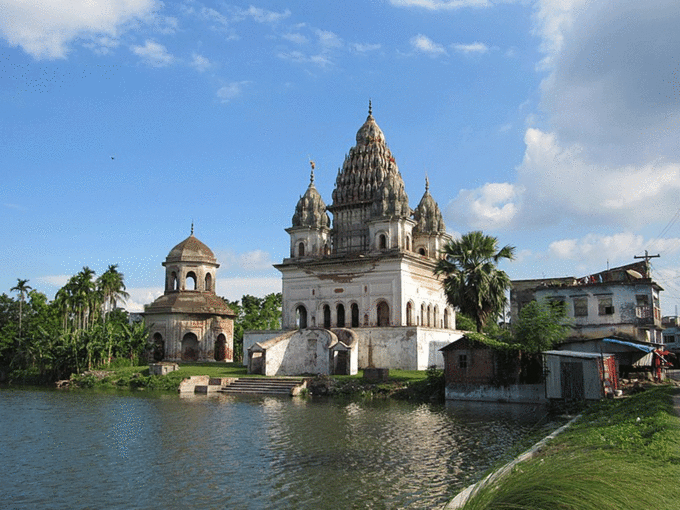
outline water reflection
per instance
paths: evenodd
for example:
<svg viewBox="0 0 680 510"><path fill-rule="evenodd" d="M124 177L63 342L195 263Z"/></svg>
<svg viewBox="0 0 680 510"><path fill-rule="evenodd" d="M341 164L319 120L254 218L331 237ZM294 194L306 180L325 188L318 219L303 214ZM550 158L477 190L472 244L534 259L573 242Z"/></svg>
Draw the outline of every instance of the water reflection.
<svg viewBox="0 0 680 510"><path fill-rule="evenodd" d="M126 394L0 390L0 426L4 433L0 440L0 453L6 464L17 468L9 471L0 487L0 501L11 501L9 508L61 507L66 508L185 508L218 509L297 508L432 508L442 505L483 472L530 429L543 412L538 408L456 403L445 407L390 401L357 402L263 397L251 398L215 395L188 398Z"/></svg>

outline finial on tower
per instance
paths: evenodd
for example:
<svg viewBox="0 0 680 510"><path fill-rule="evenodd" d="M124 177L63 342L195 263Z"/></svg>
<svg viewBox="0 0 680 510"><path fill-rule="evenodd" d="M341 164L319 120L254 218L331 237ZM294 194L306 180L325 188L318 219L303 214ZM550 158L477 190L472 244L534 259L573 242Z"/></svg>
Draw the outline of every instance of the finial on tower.
<svg viewBox="0 0 680 510"><path fill-rule="evenodd" d="M189 235L193 236L194 234L194 223L192 219L191 226L191 234Z"/></svg>
<svg viewBox="0 0 680 510"><path fill-rule="evenodd" d="M369 107L368 112L369 116L372 116L372 103L370 97L369 100Z"/></svg>
<svg viewBox="0 0 680 510"><path fill-rule="evenodd" d="M313 186L314 182L314 176L315 162L310 158L309 162L310 164L311 169L310 176L310 186Z"/></svg>
<svg viewBox="0 0 680 510"><path fill-rule="evenodd" d="M429 192L429 179L426 173L425 180L426 185L425 187L425 191L428 192Z"/></svg>

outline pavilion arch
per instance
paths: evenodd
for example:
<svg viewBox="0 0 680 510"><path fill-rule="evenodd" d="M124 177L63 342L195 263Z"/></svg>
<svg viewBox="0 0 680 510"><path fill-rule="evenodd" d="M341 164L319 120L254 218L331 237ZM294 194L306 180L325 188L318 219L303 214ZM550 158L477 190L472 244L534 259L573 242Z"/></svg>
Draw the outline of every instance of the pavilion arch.
<svg viewBox="0 0 680 510"><path fill-rule="evenodd" d="M357 303L353 302L350 306L351 321L350 325L352 328L359 327L359 307Z"/></svg>
<svg viewBox="0 0 680 510"><path fill-rule="evenodd" d="M308 327L307 318L307 308L301 304L296 307L295 311L295 315L296 327L299 329L304 329Z"/></svg>
<svg viewBox="0 0 680 510"><path fill-rule="evenodd" d="M204 285L204 289L206 292L210 292L213 290L212 287L213 284L212 277L211 273L207 273L205 277Z"/></svg>
<svg viewBox="0 0 680 510"><path fill-rule="evenodd" d="M382 300L377 303L376 309L377 315L377 327L383 327L390 326L390 309L389 305L386 300Z"/></svg>
<svg viewBox="0 0 680 510"><path fill-rule="evenodd" d="M298 257L304 257L305 255L305 243L301 241L298 245Z"/></svg>
<svg viewBox="0 0 680 510"><path fill-rule="evenodd" d="M162 361L165 356L165 342L160 332L156 332L152 337L153 349L153 355L154 361Z"/></svg>
<svg viewBox="0 0 680 510"><path fill-rule="evenodd" d="M227 357L227 351L226 338L224 334L220 333L215 341L214 350L214 361L225 361Z"/></svg>
<svg viewBox="0 0 680 510"><path fill-rule="evenodd" d="M387 245L387 237L384 233L380 233L379 235L378 233L378 249L381 250L386 250L388 246Z"/></svg>
<svg viewBox="0 0 680 510"><path fill-rule="evenodd" d="M198 281L196 276L196 272L190 271L186 274L185 283L185 290L197 290Z"/></svg>
<svg viewBox="0 0 680 510"><path fill-rule="evenodd" d="M182 354L181 353L182 360L187 361L197 361L199 357L199 347L198 338L196 334L192 332L188 332L183 336L181 344Z"/></svg>
<svg viewBox="0 0 680 510"><path fill-rule="evenodd" d="M322 308L323 312L323 327L326 329L331 329L331 309L329 305L328 304L324 304Z"/></svg>
<svg viewBox="0 0 680 510"><path fill-rule="evenodd" d="M413 326L417 324L415 324L414 309L414 305L413 301L409 300L411 301L407 302L406 309L406 325L409 326Z"/></svg>
<svg viewBox="0 0 680 510"><path fill-rule="evenodd" d="M339 302L336 306L336 327L340 328L344 328L345 326L345 309L344 304L340 303Z"/></svg>
<svg viewBox="0 0 680 510"><path fill-rule="evenodd" d="M169 289L173 291L178 291L179 289L179 282L178 278L177 273L176 271L172 271L170 276L170 280L169 285L170 285Z"/></svg>

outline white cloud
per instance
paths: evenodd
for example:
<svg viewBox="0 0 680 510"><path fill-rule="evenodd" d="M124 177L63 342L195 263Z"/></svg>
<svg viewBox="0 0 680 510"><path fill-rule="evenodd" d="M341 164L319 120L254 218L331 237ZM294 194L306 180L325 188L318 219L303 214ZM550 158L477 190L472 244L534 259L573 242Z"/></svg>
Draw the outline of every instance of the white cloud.
<svg viewBox="0 0 680 510"><path fill-rule="evenodd" d="M273 262L269 253L262 250L255 250L253 251L244 253L239 256L239 266L246 271L252 271L271 270Z"/></svg>
<svg viewBox="0 0 680 510"><path fill-rule="evenodd" d="M144 305L150 304L163 294L164 290L163 287L142 287L138 288L128 288L127 290L129 297L124 304L118 304L123 307L129 312L144 312Z"/></svg>
<svg viewBox="0 0 680 510"><path fill-rule="evenodd" d="M489 7L496 3L500 3L489 0L390 0L391 4L398 7L416 7L434 11L439 10L453 10L470 7Z"/></svg>
<svg viewBox="0 0 680 510"><path fill-rule="evenodd" d="M457 197L447 205L447 221L451 221L456 224L463 224L475 229L497 229L507 227L513 223L518 211L518 206L516 202L523 190L509 183L488 183L480 188L472 190L461 189Z"/></svg>
<svg viewBox="0 0 680 510"><path fill-rule="evenodd" d="M62 288L68 281L72 275L49 275L45 276L36 278L37 281L46 285Z"/></svg>
<svg viewBox="0 0 680 510"><path fill-rule="evenodd" d="M244 86L250 83L249 81L243 81L239 82L233 82L224 86L219 89L216 94L219 100L223 103L227 103L234 99L238 97L242 94Z"/></svg>
<svg viewBox="0 0 680 510"><path fill-rule="evenodd" d="M379 50L382 46L379 44L366 44L354 43L350 46L352 50L359 53L367 53L373 51Z"/></svg>
<svg viewBox="0 0 680 510"><path fill-rule="evenodd" d="M147 40L144 46L131 46L131 51L140 57L148 65L155 67L164 67L169 65L174 61L174 57L170 54L168 52L165 46L156 42L151 40Z"/></svg>
<svg viewBox="0 0 680 510"><path fill-rule="evenodd" d="M594 267L603 266L606 260L612 265L625 264L633 260L633 256L642 256L646 250L652 253L659 253L663 256L676 255L680 250L680 238L659 239L651 241L647 240L641 235L630 232L622 232L610 235L590 233L580 238L572 239L562 239L550 243L547 254L548 258L576 261L583 265Z"/></svg>
<svg viewBox="0 0 680 510"><path fill-rule="evenodd" d="M209 68L212 65L209 59L203 56L193 52L192 56L192 60L190 65L196 69L200 72L202 72Z"/></svg>
<svg viewBox="0 0 680 510"><path fill-rule="evenodd" d="M282 38L289 41L299 45L307 44L308 42L308 38L302 34L298 33L286 33L282 35Z"/></svg>
<svg viewBox="0 0 680 510"><path fill-rule="evenodd" d="M331 65L332 63L331 59L326 55L322 54L311 55L307 55L299 51L294 51L290 52L280 52L277 56L284 60L289 60L293 62L307 64L313 64L320 67L325 67Z"/></svg>
<svg viewBox="0 0 680 510"><path fill-rule="evenodd" d="M50 59L65 58L69 50L69 44L76 39L82 37L90 39L105 36L116 38L124 31L132 20L151 20L156 10L163 5L155 0L50 0L0 0L0 34L12 46L20 46L27 53L38 59L46 58Z"/></svg>
<svg viewBox="0 0 680 510"><path fill-rule="evenodd" d="M243 295L251 295L259 297L263 297L271 293L277 293L282 291L282 286L281 277L255 277L251 278L247 277L219 278L216 281L216 293L221 296L231 301L240 300Z"/></svg>
<svg viewBox="0 0 680 510"><path fill-rule="evenodd" d="M483 54L488 52L489 50L488 46L483 43L479 42L473 42L475 43L465 44L460 43L456 44L453 44L452 47L456 52L462 53L467 55L474 54Z"/></svg>
<svg viewBox="0 0 680 510"><path fill-rule="evenodd" d="M291 11L287 9L283 12L275 12L255 7L251 5L248 9L238 11L238 16L241 18L249 17L258 22L265 23L276 23L291 16Z"/></svg>
<svg viewBox="0 0 680 510"><path fill-rule="evenodd" d="M339 48L343 46L343 40L334 33L329 31L320 30L316 30L315 32L318 38L320 44L323 49Z"/></svg>
<svg viewBox="0 0 680 510"><path fill-rule="evenodd" d="M413 48L417 51L427 54L431 56L446 55L447 53L443 45L436 43L423 34L419 34L411 38L410 42Z"/></svg>

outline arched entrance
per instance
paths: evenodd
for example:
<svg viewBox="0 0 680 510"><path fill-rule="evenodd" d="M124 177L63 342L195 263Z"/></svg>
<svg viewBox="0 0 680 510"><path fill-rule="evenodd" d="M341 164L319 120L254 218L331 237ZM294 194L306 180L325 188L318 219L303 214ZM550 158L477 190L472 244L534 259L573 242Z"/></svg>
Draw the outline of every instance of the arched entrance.
<svg viewBox="0 0 680 510"><path fill-rule="evenodd" d="M182 350L182 360L187 361L197 361L199 356L199 350L198 339L195 333L189 332L184 335L181 346Z"/></svg>
<svg viewBox="0 0 680 510"><path fill-rule="evenodd" d="M345 309L343 304L338 304L336 309L337 317L337 327L342 328L346 327L345 326Z"/></svg>
<svg viewBox="0 0 680 510"><path fill-rule="evenodd" d="M356 328L354 327L359 327L359 308L357 303L352 303L351 306L351 327Z"/></svg>
<svg viewBox="0 0 680 510"><path fill-rule="evenodd" d="M218 336L215 342L214 351L214 357L215 361L225 361L227 356L226 355L226 339L225 335L221 333Z"/></svg>
<svg viewBox="0 0 680 510"><path fill-rule="evenodd" d="M296 310L296 325L298 329L303 329L307 328L307 310L303 305L299 305Z"/></svg>
<svg viewBox="0 0 680 510"><path fill-rule="evenodd" d="M382 327L389 326L390 324L389 309L389 305L385 301L381 301L377 306L377 323L378 327Z"/></svg>
<svg viewBox="0 0 680 510"><path fill-rule="evenodd" d="M157 332L153 336L152 340L153 342L153 357L154 361L162 361L165 356L165 343L161 334Z"/></svg>

